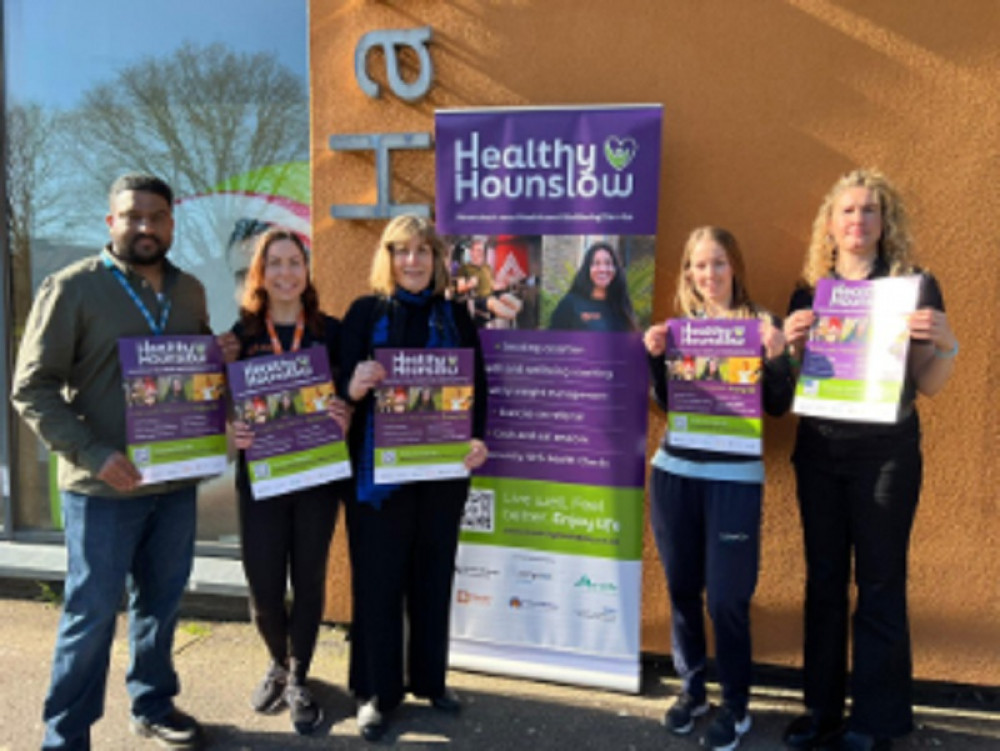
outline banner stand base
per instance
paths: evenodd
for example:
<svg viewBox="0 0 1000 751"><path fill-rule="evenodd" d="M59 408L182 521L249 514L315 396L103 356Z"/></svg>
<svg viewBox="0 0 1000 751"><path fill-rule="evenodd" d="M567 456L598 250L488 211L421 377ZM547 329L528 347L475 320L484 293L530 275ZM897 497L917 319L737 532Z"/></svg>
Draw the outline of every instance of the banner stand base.
<svg viewBox="0 0 1000 751"><path fill-rule="evenodd" d="M601 656L504 645L453 638L450 643L449 668L564 684L606 689L631 694L640 693L640 664L637 658Z"/></svg>

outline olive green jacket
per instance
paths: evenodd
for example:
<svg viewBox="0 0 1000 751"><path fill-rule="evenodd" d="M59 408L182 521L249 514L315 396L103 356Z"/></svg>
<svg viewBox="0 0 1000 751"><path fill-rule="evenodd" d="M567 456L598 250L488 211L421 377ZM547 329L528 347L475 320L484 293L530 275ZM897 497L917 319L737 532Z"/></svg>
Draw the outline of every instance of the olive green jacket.
<svg viewBox="0 0 1000 751"><path fill-rule="evenodd" d="M194 482L146 485L130 493L120 493L95 477L107 459L115 451L127 454L124 389L118 356L118 340L122 337L151 335L150 327L138 307L102 259L107 256L125 275L127 281L157 320L162 306L153 288L127 264L105 251L77 262L47 277L38 288L18 351L11 397L14 407L50 450L59 455L59 488L90 495L121 496L157 493ZM172 304L164 333L176 335L210 333L204 288L198 280L164 260L163 299L169 298Z"/></svg>

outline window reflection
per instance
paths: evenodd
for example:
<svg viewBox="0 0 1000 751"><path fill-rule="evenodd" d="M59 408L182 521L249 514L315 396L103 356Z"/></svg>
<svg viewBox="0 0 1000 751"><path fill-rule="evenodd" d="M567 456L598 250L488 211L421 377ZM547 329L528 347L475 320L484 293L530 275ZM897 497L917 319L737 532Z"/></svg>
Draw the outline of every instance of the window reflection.
<svg viewBox="0 0 1000 751"><path fill-rule="evenodd" d="M309 237L307 3L266 0L174 0L166 14L160 5L111 0L98 6L77 0L3 0L6 112L9 251L11 342L16 351L35 289L48 274L98 251L106 241L107 186L122 171L139 169L163 176L175 189L175 239L169 258L204 281L214 330L227 330L236 319L236 287L245 268L233 237L238 227L283 225ZM59 529L59 505L49 453L19 419L14 422L12 437L14 531ZM199 539L234 542L237 532L232 471L203 484L199 501ZM116 17L114 36L107 34L107 17ZM156 45L148 45L150 28L156 28Z"/></svg>

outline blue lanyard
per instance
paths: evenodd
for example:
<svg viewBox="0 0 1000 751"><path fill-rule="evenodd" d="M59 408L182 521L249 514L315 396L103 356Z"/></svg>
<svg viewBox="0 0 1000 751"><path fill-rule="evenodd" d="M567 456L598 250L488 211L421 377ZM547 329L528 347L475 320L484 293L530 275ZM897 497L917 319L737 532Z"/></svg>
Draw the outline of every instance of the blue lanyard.
<svg viewBox="0 0 1000 751"><path fill-rule="evenodd" d="M105 254L102 258L105 265L111 272L131 298L145 318L153 334L157 336L164 334L170 311L171 305L170 298L166 298L162 305L159 323L155 320L147 307L128 281L122 271Z"/></svg>

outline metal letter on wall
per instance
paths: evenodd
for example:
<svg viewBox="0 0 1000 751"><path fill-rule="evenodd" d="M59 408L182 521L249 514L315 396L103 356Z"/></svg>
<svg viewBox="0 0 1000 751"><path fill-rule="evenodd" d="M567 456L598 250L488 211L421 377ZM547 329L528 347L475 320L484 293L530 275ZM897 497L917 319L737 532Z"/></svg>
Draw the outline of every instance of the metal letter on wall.
<svg viewBox="0 0 1000 751"><path fill-rule="evenodd" d="M335 151L347 151L370 150L375 151L377 196L376 203L367 205L362 204L332 205L330 210L332 218L351 219L375 219L390 218L404 214L412 214L424 217L430 217L430 206L426 204L395 204L390 201L390 149L428 149L432 146L430 133L397 133L392 134L346 135L332 135L329 140L329 147Z"/></svg>
<svg viewBox="0 0 1000 751"><path fill-rule="evenodd" d="M379 30L367 33L358 42L354 55L356 80L364 93L372 99L380 96L380 86L367 74L367 53L374 47L381 46L385 56L388 84L393 93L404 101L414 102L428 93L433 77L433 66L427 46L431 39L431 27L405 30ZM432 212L429 204L395 204L390 199L390 151L394 149L431 149L431 133L394 133L361 135L332 135L329 140L330 150L339 151L371 150L375 152L377 197L375 204L360 204L332 205L330 211L332 218L349 219L385 219L408 213L428 218ZM419 75L413 83L407 83L400 74L396 47L411 47L419 58Z"/></svg>
<svg viewBox="0 0 1000 751"><path fill-rule="evenodd" d="M384 52L389 86L394 94L405 101L414 102L428 93L433 77L433 66L427 46L431 38L431 27L423 27L418 29L400 30L379 30L367 33L360 39L355 51L355 74L357 82L364 93L371 98L377 98L380 93L380 86L368 75L366 63L368 53L374 46L381 46ZM416 53L419 60L419 71L417 79L412 83L407 83L400 74L396 47L411 47Z"/></svg>

